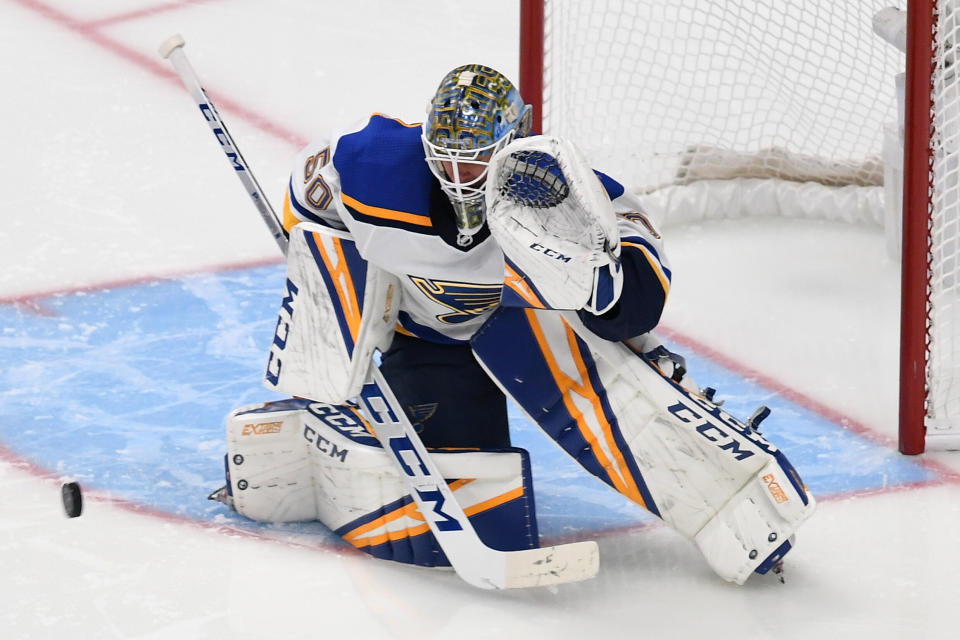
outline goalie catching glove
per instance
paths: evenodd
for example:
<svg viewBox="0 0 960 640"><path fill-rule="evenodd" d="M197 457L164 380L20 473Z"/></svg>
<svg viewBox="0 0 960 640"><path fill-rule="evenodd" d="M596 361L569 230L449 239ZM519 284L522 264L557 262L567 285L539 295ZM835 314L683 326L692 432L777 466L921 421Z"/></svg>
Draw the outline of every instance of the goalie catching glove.
<svg viewBox="0 0 960 640"><path fill-rule="evenodd" d="M505 255L505 285L520 297L523 306L554 309L585 309L596 316L606 312L618 301L623 285L623 275L620 265L620 240L613 206L599 179L576 147L567 141L545 135L514 140L491 159L486 190L488 225Z"/></svg>

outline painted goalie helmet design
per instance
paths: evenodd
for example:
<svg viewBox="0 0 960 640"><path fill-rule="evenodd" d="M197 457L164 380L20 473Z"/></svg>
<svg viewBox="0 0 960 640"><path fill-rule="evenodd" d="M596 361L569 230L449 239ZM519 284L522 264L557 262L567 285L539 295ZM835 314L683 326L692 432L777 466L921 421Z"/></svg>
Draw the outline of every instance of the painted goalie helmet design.
<svg viewBox="0 0 960 640"><path fill-rule="evenodd" d="M531 107L524 103L516 87L504 76L492 68L471 64L458 67L444 77L431 102L421 136L428 165L452 203L460 235L457 243L468 246L474 234L481 229L485 218L484 185L491 156L515 138L529 136L532 118Z"/></svg>

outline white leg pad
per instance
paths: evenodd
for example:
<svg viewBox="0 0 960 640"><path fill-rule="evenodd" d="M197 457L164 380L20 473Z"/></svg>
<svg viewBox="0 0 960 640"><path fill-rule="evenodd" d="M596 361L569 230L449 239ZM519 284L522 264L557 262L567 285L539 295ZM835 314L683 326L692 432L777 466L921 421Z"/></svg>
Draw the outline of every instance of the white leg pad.
<svg viewBox="0 0 960 640"><path fill-rule="evenodd" d="M446 561L394 464L356 408L294 399L239 408L227 418L228 484L236 512L264 523L319 520L352 545L380 558L428 566L444 565ZM518 448L499 450L444 450L430 454L452 491L482 540L503 551L539 547L528 453Z"/></svg>
<svg viewBox="0 0 960 640"><path fill-rule="evenodd" d="M694 537L694 541L713 570L729 581L742 585L755 570L763 573L778 562L789 548L795 528L815 507L812 495L805 506L778 464L772 460L756 477L728 501L719 511ZM767 565L758 569L758 561L764 561Z"/></svg>
<svg viewBox="0 0 960 640"><path fill-rule="evenodd" d="M783 453L747 424L730 415L704 395L673 380L660 361L641 356L625 344L606 341L590 333L574 314L528 309L503 309L493 316L471 342L478 359L516 403L577 462L606 483L651 511L698 546L712 568L725 580L742 583L752 571L764 572L789 549L788 539L814 509L816 503Z"/></svg>
<svg viewBox="0 0 960 640"><path fill-rule="evenodd" d="M357 396L366 378L374 349L385 349L392 339L399 308L399 282L395 276L367 262L360 254L350 234L305 221L295 226L290 235L285 288L265 371L264 385L272 391L337 404Z"/></svg>
<svg viewBox="0 0 960 640"><path fill-rule="evenodd" d="M227 462L234 508L241 514L255 520L267 522L287 522L312 520L318 518L318 506L314 484L314 466L311 459L315 456L305 436L302 421L302 408L291 404L290 409L261 412L263 405L249 405L236 410L227 418ZM342 453L332 442L329 451L337 457Z"/></svg>

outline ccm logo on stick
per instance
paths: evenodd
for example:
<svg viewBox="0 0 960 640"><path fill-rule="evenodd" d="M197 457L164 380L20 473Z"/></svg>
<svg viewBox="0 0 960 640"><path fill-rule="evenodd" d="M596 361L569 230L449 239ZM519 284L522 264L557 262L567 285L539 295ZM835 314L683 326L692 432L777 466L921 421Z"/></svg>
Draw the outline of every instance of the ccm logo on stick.
<svg viewBox="0 0 960 640"><path fill-rule="evenodd" d="M440 531L457 531L463 528L456 518L447 514L443 510L445 499L441 491L434 486L414 489L424 503L433 503L432 514L422 514L425 518L429 515L433 516L432 521ZM406 436L389 439L389 446L394 452L405 474L413 478L423 478L426 474L426 467L410 441Z"/></svg>
<svg viewBox="0 0 960 640"><path fill-rule="evenodd" d="M246 169L241 162L240 156L232 144L224 129L220 127L215 127L212 123L219 122L214 109L208 103L200 103L199 107L206 120L211 124L211 128L218 141L223 148L225 153L236 171L243 171Z"/></svg>
<svg viewBox="0 0 960 640"><path fill-rule="evenodd" d="M457 518L444 512L445 497L437 484L438 480L433 477L410 438L404 434L389 437L385 444L391 451L402 472L411 479L411 487L423 503L434 503L429 513L421 513L425 519L429 518L439 531L455 531L462 530L463 526ZM389 427L401 424L387 400L376 383L370 382L364 386L361 396L368 410L368 418L377 426Z"/></svg>

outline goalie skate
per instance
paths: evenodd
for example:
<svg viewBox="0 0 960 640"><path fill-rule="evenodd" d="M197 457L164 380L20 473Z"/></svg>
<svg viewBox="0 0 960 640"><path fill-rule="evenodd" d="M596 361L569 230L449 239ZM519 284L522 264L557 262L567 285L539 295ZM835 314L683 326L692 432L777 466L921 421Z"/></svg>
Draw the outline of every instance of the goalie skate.
<svg viewBox="0 0 960 640"><path fill-rule="evenodd" d="M208 495L208 500L220 502L232 509L234 508L234 501L228 485L223 485Z"/></svg>

